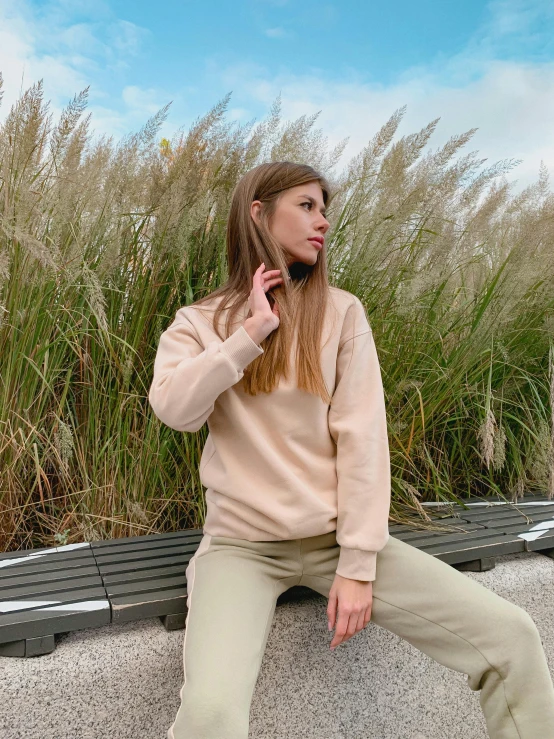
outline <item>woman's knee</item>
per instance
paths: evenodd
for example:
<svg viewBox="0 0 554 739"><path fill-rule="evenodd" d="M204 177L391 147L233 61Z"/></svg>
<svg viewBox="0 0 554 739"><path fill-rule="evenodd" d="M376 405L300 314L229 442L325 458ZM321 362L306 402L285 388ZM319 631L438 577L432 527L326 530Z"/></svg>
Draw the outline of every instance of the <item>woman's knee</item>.
<svg viewBox="0 0 554 739"><path fill-rule="evenodd" d="M542 645L538 630L532 618L523 608L511 603L505 603L497 618L483 624L485 640L481 640L477 647L484 659L479 663L475 663L475 671L468 675L468 682L471 690L480 690L494 672L503 678L513 670L527 669L528 665L533 663L536 657L540 657Z"/></svg>
<svg viewBox="0 0 554 739"><path fill-rule="evenodd" d="M215 690L208 695L204 692L199 694L193 690L189 690L184 694L179 713L176 719L174 732L176 739L209 739L226 736L230 739L247 739L248 733L249 706L240 705L229 696L219 691Z"/></svg>
<svg viewBox="0 0 554 739"><path fill-rule="evenodd" d="M506 609L503 614L501 624L491 625L493 629L502 636L502 641L505 648L505 658L509 660L514 657L519 659L521 654L530 656L534 650L542 650L542 643L539 631L534 621L528 612L519 606L511 604L510 608Z"/></svg>

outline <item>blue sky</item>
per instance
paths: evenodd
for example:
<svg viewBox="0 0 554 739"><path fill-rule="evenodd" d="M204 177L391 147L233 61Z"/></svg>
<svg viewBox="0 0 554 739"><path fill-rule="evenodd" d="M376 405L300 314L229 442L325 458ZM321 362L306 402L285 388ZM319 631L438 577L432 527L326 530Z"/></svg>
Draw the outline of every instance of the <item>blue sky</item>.
<svg viewBox="0 0 554 739"><path fill-rule="evenodd" d="M487 164L506 159L523 160L506 177L517 182L514 192L536 180L541 159L554 172L554 2L550 0L438 1L363 3L358 1L236 0L232 2L151 2L56 0L40 2L0 0L0 68L4 81L4 98L0 111L0 122L23 89L43 77L45 96L55 117L75 94L90 84L88 110L92 113L91 130L119 137L138 129L167 102L172 103L160 134L170 137L180 128L185 129L231 91L227 119L243 122L263 119L279 93L284 121L319 112L317 123L331 146L349 137L341 165L360 150L399 107L407 106L397 137L419 130L436 118L441 118L428 146L434 149L471 127L478 129L463 152L477 150Z"/></svg>

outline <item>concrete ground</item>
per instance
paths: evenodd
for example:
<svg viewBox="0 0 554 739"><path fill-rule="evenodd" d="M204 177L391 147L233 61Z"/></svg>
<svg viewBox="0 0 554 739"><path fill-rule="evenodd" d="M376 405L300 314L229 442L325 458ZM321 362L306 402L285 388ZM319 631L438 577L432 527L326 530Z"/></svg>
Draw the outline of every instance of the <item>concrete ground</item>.
<svg viewBox="0 0 554 739"><path fill-rule="evenodd" d="M307 590L308 597L278 604L252 702L250 739L377 739L486 739L487 735L477 693L469 690L465 675L446 669L398 637L370 622L365 630L331 652L328 647L332 636L326 629L326 598ZM0 736L4 739L164 739L179 707L179 691L183 681L182 652L184 630L167 632L158 618L79 631L60 636L54 653L33 658L0 657L1 685ZM528 611L538 627L553 676L554 672L554 561L536 552L499 556L495 569L480 573L463 573Z"/></svg>

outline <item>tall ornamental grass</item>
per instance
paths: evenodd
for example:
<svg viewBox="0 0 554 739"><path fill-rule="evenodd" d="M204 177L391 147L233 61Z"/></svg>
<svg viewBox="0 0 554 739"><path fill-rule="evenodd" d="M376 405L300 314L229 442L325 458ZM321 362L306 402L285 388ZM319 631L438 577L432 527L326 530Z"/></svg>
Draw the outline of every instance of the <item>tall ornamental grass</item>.
<svg viewBox="0 0 554 739"><path fill-rule="evenodd" d="M210 292L227 278L224 243L226 217L234 184L250 168L262 162L287 159L310 164L324 173L338 191L329 211L328 260L332 284L357 294L364 304L376 338L387 402L393 485L391 520L434 525L422 500L456 501L468 495L499 495L514 501L527 490L554 493L553 474L554 201L543 165L537 182L515 196L504 175L515 163L513 159L484 167L476 152L462 153L476 129L454 136L441 148L425 151L439 118L417 132L393 141L406 107L397 110L360 153L336 171L348 139L332 149L315 124L318 114L282 123L278 97L264 120L241 125L224 120L230 94L171 141L159 137L169 106L163 108L138 132L116 143L111 137L91 137L86 109L88 88L75 96L56 122L48 111L41 80L22 94L0 126L0 456L0 551L201 527L206 509L197 469L207 430L180 434L158 422L147 400L158 339L179 308Z"/></svg>

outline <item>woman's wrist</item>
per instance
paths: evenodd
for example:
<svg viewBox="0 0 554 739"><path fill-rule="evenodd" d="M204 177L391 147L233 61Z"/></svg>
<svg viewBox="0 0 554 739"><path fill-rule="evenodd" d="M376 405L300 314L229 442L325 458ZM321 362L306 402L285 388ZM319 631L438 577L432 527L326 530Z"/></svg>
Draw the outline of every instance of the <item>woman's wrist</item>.
<svg viewBox="0 0 554 739"><path fill-rule="evenodd" d="M249 335L252 340L258 345L266 338L267 334L267 330L257 320L252 317L249 317L244 321L243 326Z"/></svg>

